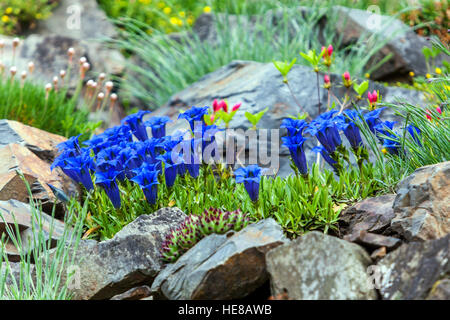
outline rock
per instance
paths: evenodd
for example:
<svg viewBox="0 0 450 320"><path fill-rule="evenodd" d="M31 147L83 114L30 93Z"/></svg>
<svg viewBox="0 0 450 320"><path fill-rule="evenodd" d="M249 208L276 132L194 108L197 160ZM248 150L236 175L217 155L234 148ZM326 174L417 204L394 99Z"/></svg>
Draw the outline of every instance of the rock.
<svg viewBox="0 0 450 320"><path fill-rule="evenodd" d="M391 223L393 229L410 241L415 240L425 240L436 239L447 235L450 231L450 160L439 164L426 166L418 169L398 185L397 194L393 206L394 212L396 216Z"/></svg>
<svg viewBox="0 0 450 320"><path fill-rule="evenodd" d="M207 236L189 250L174 263L168 265L156 278L152 286L152 290L158 298L163 297L172 300L191 300L206 299L211 300L216 299L221 300L236 299L246 297L264 284L268 279L265 263L265 252L287 241L283 234L281 227L272 219L266 219L250 225L237 233L231 232L224 235L214 234Z"/></svg>
<svg viewBox="0 0 450 320"><path fill-rule="evenodd" d="M387 252L386 247L380 247L372 252L371 256L370 256L373 261L379 261L381 259L385 257Z"/></svg>
<svg viewBox="0 0 450 320"><path fill-rule="evenodd" d="M104 37L117 37L117 32L114 26L109 20L105 12L99 6L95 0L60 0L57 8L53 10L50 18L38 22L37 27L33 32L43 35L55 34L60 36L71 37L77 39L96 39Z"/></svg>
<svg viewBox="0 0 450 320"><path fill-rule="evenodd" d="M290 115L297 115L301 110L291 95L282 80L282 76L272 63L261 63L246 61L233 61L233 62L205 76L200 80L172 97L167 104L153 113L157 116L166 115L175 119L181 109L186 109L192 106L201 106L210 105L214 99L227 99L230 105L241 102L242 106L230 124L231 129L249 129L251 125L244 116L244 112L257 113L268 107L269 111L264 115L258 125L259 129L279 129L282 120ZM295 65L289 74L288 78L295 95L302 105L302 110L307 112L314 118L318 113L318 105L316 81L316 75L311 68L299 65ZM293 172L289 167L288 150L283 147L280 152L287 157L281 157L278 175L285 176ZM407 100L416 103L421 100L422 94L416 91L400 88L395 91L399 98L403 93ZM305 146L308 162L312 163L315 159L315 154L309 151L314 145L313 139L308 139ZM382 85L371 82L369 86L369 90L379 90L381 95L385 98L389 88ZM342 98L345 94L344 88L335 88L334 92L337 97ZM183 120L171 125L170 130L176 130L183 126ZM321 89L321 102L328 100L326 90ZM331 75L331 82L342 81L341 75ZM384 110L381 117L386 120L392 120L392 116ZM268 142L273 140L280 146L280 140L271 137L269 131ZM324 105L321 112L325 111ZM254 145L252 150L258 146ZM390 116L385 116L385 112Z"/></svg>
<svg viewBox="0 0 450 320"><path fill-rule="evenodd" d="M151 292L150 287L144 285L144 286L137 287L129 290L126 292L122 294L117 295L111 298L110 300L141 300L145 298L147 298L151 296Z"/></svg>
<svg viewBox="0 0 450 320"><path fill-rule="evenodd" d="M177 208L163 208L150 215L141 215L134 221L126 226L111 239L100 243L91 240L81 241L75 257L75 264L79 267L80 287L71 289L75 300L102 299L108 299L141 285L150 285L163 266L160 256L160 250L163 241L171 229L177 227L185 218L185 214Z"/></svg>
<svg viewBox="0 0 450 320"><path fill-rule="evenodd" d="M0 266L0 278L5 277L6 272L7 272L5 284L8 288L14 287L14 280L18 288L20 288L21 272L26 273L31 276L31 280L35 283L36 277L36 272L34 264L28 264L29 270L26 266L19 263L8 261L10 263L2 262ZM2 282L0 279L0 284ZM1 286L0 289L1 292ZM9 264L9 269L8 267ZM23 275L22 278L23 280Z"/></svg>
<svg viewBox="0 0 450 320"><path fill-rule="evenodd" d="M2 119L4 120L0 120L0 148L11 143L21 145L26 147L41 159L48 162L52 162L57 155L56 145L67 140L67 138L25 125L19 122L10 120Z"/></svg>
<svg viewBox="0 0 450 320"><path fill-rule="evenodd" d="M0 148L0 200L5 200L14 199L23 202L29 202L29 195L24 182L21 179L16 170L21 171L28 182L32 192L33 198L42 202L42 210L51 214L54 205L56 204L55 213L56 218L60 218L64 211L63 206L53 193L47 183L51 184L57 188L62 190L69 195L77 195L79 192L79 186L62 173L62 171L58 168L53 171L50 170L50 165L44 161L40 159L26 147L16 144L10 144Z"/></svg>
<svg viewBox="0 0 450 320"><path fill-rule="evenodd" d="M369 277L366 269L372 263L367 253L358 245L318 232L310 232L287 244L283 245L268 252L266 257L267 267L271 280L272 295L276 296L285 292L291 298L296 300L351 299L377 299L377 294L369 285Z"/></svg>
<svg viewBox="0 0 450 320"><path fill-rule="evenodd" d="M421 242L412 242L408 244L404 244L396 250L390 253L377 264L381 273L381 281L379 290L383 299L398 300L425 299L433 285L440 279L450 273L450 265L449 261L450 255L449 249L450 241L450 235L439 239Z"/></svg>
<svg viewBox="0 0 450 320"><path fill-rule="evenodd" d="M361 230L348 235L344 236L344 240L345 240L359 244L364 247L370 249L377 249L383 247L390 251L395 249L402 244L401 240L393 237L390 237L368 232L364 230Z"/></svg>
<svg viewBox="0 0 450 320"><path fill-rule="evenodd" d="M336 28L338 35L342 36L343 45L348 45L355 42L362 36L369 38L375 35L378 42L379 41L389 40L369 62L369 64L374 65L392 53L392 57L378 69L371 73L371 79L378 80L384 79L413 71L417 75L425 75L427 71L426 61L422 51L423 46L431 47L431 44L424 38L418 35L410 28L398 19L392 17L380 15L367 11L339 6L332 7L340 18L336 24Z"/></svg>
<svg viewBox="0 0 450 320"><path fill-rule="evenodd" d="M389 234L393 233L389 229L392 220L395 216L392 206L395 199L395 195L389 194L372 198L368 198L361 201L346 210L340 215L339 222L340 230L343 235L359 233L362 230L374 233L380 233Z"/></svg>
<svg viewBox="0 0 450 320"><path fill-rule="evenodd" d="M16 237L20 236L21 242L21 250L26 253L34 249L33 236L37 235L37 230L42 229L42 235L46 241L50 242L50 247L56 246L57 241L63 236L65 227L63 223L42 212L37 211L33 217L33 212L29 205L16 200L11 200L7 201L0 201L0 239L4 234L6 237L6 243L5 241L6 252L9 261L20 262L20 253L9 237L7 230L7 225ZM19 234L16 234L15 223L17 223ZM34 225L35 231L33 232L33 227ZM42 225L38 222L41 221Z"/></svg>
<svg viewBox="0 0 450 320"><path fill-rule="evenodd" d="M429 295L426 300L450 300L450 279L444 279L435 283L435 284L431 290Z"/></svg>

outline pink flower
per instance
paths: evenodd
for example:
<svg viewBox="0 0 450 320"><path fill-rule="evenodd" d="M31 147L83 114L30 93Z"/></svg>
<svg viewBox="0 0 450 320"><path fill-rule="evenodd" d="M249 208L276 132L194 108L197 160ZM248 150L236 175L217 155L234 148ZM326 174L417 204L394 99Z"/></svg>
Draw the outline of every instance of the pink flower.
<svg viewBox="0 0 450 320"><path fill-rule="evenodd" d="M333 47L331 44L329 45L327 51L328 49L328 54L331 58L331 56L333 52Z"/></svg>
<svg viewBox="0 0 450 320"><path fill-rule="evenodd" d="M324 78L325 85L326 84L330 84L330 79L329 75L325 75Z"/></svg>
<svg viewBox="0 0 450 320"><path fill-rule="evenodd" d="M213 111L216 112L220 110L221 108L218 103L217 99L215 99L212 104L213 108Z"/></svg>
<svg viewBox="0 0 450 320"><path fill-rule="evenodd" d="M343 76L346 81L350 81L350 75L348 71L346 71L343 75Z"/></svg>
<svg viewBox="0 0 450 320"><path fill-rule="evenodd" d="M232 112L236 111L241 107L242 103L239 103L235 105L232 107Z"/></svg>
<svg viewBox="0 0 450 320"><path fill-rule="evenodd" d="M431 115L430 114L430 110L426 109L426 118L431 121L432 119Z"/></svg>
<svg viewBox="0 0 450 320"><path fill-rule="evenodd" d="M442 114L442 111L440 107L438 107L440 106L436 107L436 111L440 114Z"/></svg>
<svg viewBox="0 0 450 320"><path fill-rule="evenodd" d="M376 91L374 89L373 93L368 92L368 98L370 103L374 103L378 102L378 95Z"/></svg>

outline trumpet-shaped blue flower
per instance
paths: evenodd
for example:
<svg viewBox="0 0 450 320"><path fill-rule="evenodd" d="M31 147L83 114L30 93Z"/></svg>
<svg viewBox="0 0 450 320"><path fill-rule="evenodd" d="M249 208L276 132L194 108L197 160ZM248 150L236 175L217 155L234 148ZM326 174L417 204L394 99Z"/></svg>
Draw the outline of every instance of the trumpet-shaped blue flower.
<svg viewBox="0 0 450 320"><path fill-rule="evenodd" d="M194 131L195 122L200 121L204 124L204 115L208 114L208 107L193 107L183 113L181 113L178 117L178 119L186 119L189 123L192 131Z"/></svg>
<svg viewBox="0 0 450 320"><path fill-rule="evenodd" d="M286 128L288 133L288 136L293 136L297 134L298 133L302 135L303 131L307 126L308 128L308 123L304 120L295 119L289 118L287 118L282 121L280 128Z"/></svg>
<svg viewBox="0 0 450 320"><path fill-rule="evenodd" d="M153 117L151 118L147 121L145 123L146 126L151 127L152 137L157 138L161 138L166 136L166 124L170 122L171 122L170 118L165 116L161 117Z"/></svg>
<svg viewBox="0 0 450 320"><path fill-rule="evenodd" d="M316 137L324 148L331 154L335 151L338 146L342 144L342 141L340 137L338 128L334 119L321 120L317 121L317 119L310 123L312 124L307 128L307 132Z"/></svg>
<svg viewBox="0 0 450 320"><path fill-rule="evenodd" d="M174 185L177 175L179 171L179 167L182 163L183 165L183 160L181 156L179 154L173 153L171 152L173 151L169 151L164 154L165 155L161 155L157 158L166 164L164 166L165 179L167 187L171 187Z"/></svg>
<svg viewBox="0 0 450 320"><path fill-rule="evenodd" d="M112 168L110 168L106 171L98 171L95 173L96 179L96 184L102 187L105 191L111 202L116 209L120 208L121 206L120 192L115 178L121 173Z"/></svg>
<svg viewBox="0 0 450 320"><path fill-rule="evenodd" d="M421 139L421 130L415 126L414 125L410 125L406 127L406 128L413 140L415 141L417 145L422 146Z"/></svg>
<svg viewBox="0 0 450 320"><path fill-rule="evenodd" d="M142 111L142 110L134 114L130 115L123 119L121 123L123 124L127 124L130 128L137 139L141 141L144 141L148 139L148 136L146 128L144 124L143 123L142 119L144 115L150 113L150 111Z"/></svg>
<svg viewBox="0 0 450 320"><path fill-rule="evenodd" d="M259 199L259 187L261 178L261 174L262 170L258 165L248 165L250 166L240 168L235 171L236 183L244 183L244 186L249 195L251 200L255 202Z"/></svg>
<svg viewBox="0 0 450 320"><path fill-rule="evenodd" d="M156 203L158 190L158 183L159 185L158 179L159 171L150 165L146 166L142 166L139 170L136 170L137 175L131 179L131 180L139 185L143 191L145 196L148 203L152 205Z"/></svg>
<svg viewBox="0 0 450 320"><path fill-rule="evenodd" d="M90 173L90 169L93 169L93 163L88 151L83 152L79 155L72 156L71 151L68 151L57 157L51 167L51 170L56 167L60 167L64 173L77 183L81 183L88 191L93 189L93 185Z"/></svg>
<svg viewBox="0 0 450 320"><path fill-rule="evenodd" d="M364 119L368 125L369 128L371 132L375 133L375 126L381 123L380 116L381 112L386 108L384 107L380 108L379 108L367 113L364 115Z"/></svg>
<svg viewBox="0 0 450 320"><path fill-rule="evenodd" d="M56 147L60 152L65 151L67 151L71 153L71 155L76 156L74 155L79 155L83 152L82 151L79 144L79 137L82 135L80 134L76 136L74 136L63 142L58 144Z"/></svg>
<svg viewBox="0 0 450 320"><path fill-rule="evenodd" d="M312 149L312 151L316 153L320 153L325 160L329 165L333 167L334 170L336 170L335 164L337 164L337 162L331 158L327 151L324 147L320 146L317 146Z"/></svg>
<svg viewBox="0 0 450 320"><path fill-rule="evenodd" d="M306 175L308 172L307 163L303 145L306 140L301 134L302 133L298 132L294 135L285 137L282 137L283 145L289 149L291 157L294 163L299 170L301 174Z"/></svg>
<svg viewBox="0 0 450 320"><path fill-rule="evenodd" d="M364 145L360 133L359 127L355 123L359 118L358 113L354 110L346 110L344 113L345 116L339 116L342 121L339 121L338 128L343 131L351 146L355 150Z"/></svg>

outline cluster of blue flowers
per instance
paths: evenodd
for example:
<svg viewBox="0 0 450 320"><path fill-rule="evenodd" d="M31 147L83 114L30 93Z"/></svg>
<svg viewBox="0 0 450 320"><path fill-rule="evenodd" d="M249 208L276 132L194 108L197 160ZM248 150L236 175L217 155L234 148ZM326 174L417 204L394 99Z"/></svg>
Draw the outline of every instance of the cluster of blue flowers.
<svg viewBox="0 0 450 320"><path fill-rule="evenodd" d="M317 138L320 144L311 150L317 153L320 153L327 163L337 172L343 169L342 160L349 162L348 153L342 142L340 132L343 132L351 147L353 153L359 158L357 163L361 164L364 159L368 161L368 153L364 146L360 130L357 124L360 120L364 120L367 124L370 130L378 139L382 145L383 149L392 154L398 155L400 149L399 136L392 131L396 122L382 121L380 118L381 111L385 108L380 108L361 115L355 110L347 110L340 114L334 109L320 115L309 124L304 120L294 119L288 118L283 120L281 127L287 129L287 136L282 138L284 146L289 149L292 160L296 167L302 175L308 175L308 169L303 145L307 139L303 134L308 134ZM406 128L416 143L420 144L420 130L411 125Z"/></svg>
<svg viewBox="0 0 450 320"><path fill-rule="evenodd" d="M202 158L200 152L216 142L214 136L219 130L215 125L207 126L203 121L204 115L208 113L208 107L200 108L194 107L179 116L180 119L187 119L193 132L177 132L170 136L166 136L166 124L171 120L167 117L153 117L144 122L143 117L150 111L140 111L123 119L121 125L108 129L101 134L93 136L81 146L78 140L79 136L73 137L58 146L60 153L50 168L60 167L66 175L75 181L82 184L88 191L94 189L94 183L104 189L115 208L121 208L119 183L127 179L139 185L143 191L147 200L151 205L157 202L159 178L164 172L165 182L168 188L173 186L178 175L184 177L187 172L194 178L198 177ZM152 136L148 137L147 128L151 129Z"/></svg>

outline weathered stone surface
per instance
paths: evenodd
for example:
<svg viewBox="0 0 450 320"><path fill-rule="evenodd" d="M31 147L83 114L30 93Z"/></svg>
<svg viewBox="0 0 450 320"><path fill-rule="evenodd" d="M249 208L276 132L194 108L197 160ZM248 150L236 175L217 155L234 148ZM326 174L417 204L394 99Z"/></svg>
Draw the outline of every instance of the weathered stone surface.
<svg viewBox="0 0 450 320"><path fill-rule="evenodd" d="M6 200L13 199L25 202L29 202L29 195L24 182L20 178L16 172L17 169L23 173L31 188L33 198L41 201L43 210L48 213L52 212L53 205L57 203L55 215L58 217L63 213L63 208L61 203L53 193L47 184L48 183L62 190L69 195L77 195L79 187L72 181L58 168L53 171L50 170L50 165L46 162L40 159L26 147L16 144L10 144L0 148L0 200Z"/></svg>
<svg viewBox="0 0 450 320"><path fill-rule="evenodd" d="M397 194L393 207L396 216L392 221L392 228L402 235L408 240L426 240L440 238L450 233L450 160L439 164L427 166L418 169L411 175L401 182L398 187Z"/></svg>
<svg viewBox="0 0 450 320"><path fill-rule="evenodd" d="M374 35L378 36L379 41L389 40L373 58L370 63L375 64L388 55L392 54L392 58L371 74L371 78L376 80L383 79L394 75L405 74L411 71L418 75L425 75L427 71L425 58L422 53L423 46L431 47L431 44L424 38L418 35L409 27L399 20L392 17L380 15L367 11L339 6L335 6L334 10L339 14L340 18L336 26L337 33L343 37L344 44L349 44L356 41L362 36L369 38Z"/></svg>
<svg viewBox="0 0 450 320"><path fill-rule="evenodd" d="M14 286L14 280L18 288L20 288L21 274L22 271L23 276L21 277L25 277L25 272L29 276L31 276L32 281L35 282L36 276L35 267L33 264L29 264L29 270L24 266L22 267L21 263L18 263L9 261L9 264L3 261L0 266L0 278L6 276L5 286L10 288Z"/></svg>
<svg viewBox="0 0 450 320"><path fill-rule="evenodd" d="M450 278L446 279L445 279L437 281L433 286L428 297L427 296L427 300L450 300Z"/></svg>
<svg viewBox="0 0 450 320"><path fill-rule="evenodd" d="M449 249L450 243L450 235L439 239L422 242L412 242L408 244L404 244L396 250L390 253L377 264L381 273L381 285L379 290L383 299L397 300L400 299L425 299L433 285L440 279L450 274L450 253Z"/></svg>
<svg viewBox="0 0 450 320"><path fill-rule="evenodd" d="M265 265L265 252L287 241L283 234L281 227L272 219L267 219L251 225L236 233L230 232L224 235L213 234L203 239L192 248L173 264L169 264L156 278L152 286L152 290L155 294L171 300L188 299L196 300L201 299L235 299L245 297L260 287L268 280L268 276Z"/></svg>
<svg viewBox="0 0 450 320"><path fill-rule="evenodd" d="M385 257L387 253L386 247L380 247L372 252L370 256L373 261L378 261Z"/></svg>
<svg viewBox="0 0 450 320"><path fill-rule="evenodd" d="M124 293L115 296L110 299L111 300L142 300L143 298L147 298L151 296L151 291L150 287L143 285L145 286L142 286L131 289Z"/></svg>
<svg viewBox="0 0 450 320"><path fill-rule="evenodd" d="M357 233L363 230L370 232L389 234L391 230L386 230L390 225L391 221L395 216L392 206L396 195L383 195L377 197L365 199L359 202L353 206L345 210L340 216L339 221L340 230L343 235Z"/></svg>
<svg viewBox="0 0 450 320"><path fill-rule="evenodd" d="M288 244L283 245L268 252L266 258L268 270L271 280L272 295L276 296L285 292L291 298L296 300L339 299L377 299L376 291L368 286L368 280L367 268L372 263L366 251L357 245L319 232L310 232Z"/></svg>
<svg viewBox="0 0 450 320"><path fill-rule="evenodd" d="M175 119L178 115L180 109L186 109L192 106L201 106L210 105L214 99L227 99L230 105L241 102L243 103L240 109L230 124L231 129L248 129L251 125L244 116L244 112L257 113L268 107L269 111L261 119L258 128L265 129L279 129L282 120L290 115L296 115L302 110L308 112L314 119L318 113L318 105L316 81L316 75L312 69L304 66L295 65L289 75L289 81L295 95L302 105L302 109L297 104L282 80L282 76L272 63L259 63L247 61L235 61L205 76L200 80L184 90L176 94L169 100L168 104L155 111L153 115L166 115ZM280 168L277 175L285 176L293 172L289 167L288 150L284 148L277 149L282 143L271 136L269 131L267 138L269 148L275 146L274 152L280 152ZM402 89L396 89L395 94L400 98L404 94L405 100L415 103L421 100L422 94L412 90ZM381 95L387 100L395 98L388 95L390 88L371 82L369 86L370 90L379 90ZM314 147L314 139L308 139L304 145L308 162L313 163L316 157L315 153L308 151ZM176 130L184 126L183 121L178 121L169 126L167 130ZM342 88L335 88L334 93L341 100L346 91ZM382 114L383 119L392 120L393 114L385 109ZM331 82L342 81L341 75L331 75ZM326 89L321 91L321 102L327 101ZM256 147L247 145L247 149ZM322 112L326 108L322 106Z"/></svg>
<svg viewBox="0 0 450 320"><path fill-rule="evenodd" d="M389 250L393 250L402 244L401 240L396 238L382 235L368 232L364 230L360 230L362 231L357 231L351 234L344 236L344 240L345 240L359 244L364 247L370 249L377 249L381 247L384 247Z"/></svg>
<svg viewBox="0 0 450 320"><path fill-rule="evenodd" d="M21 248L22 252L30 252L33 248L33 232L32 228L34 224L35 230L42 230L42 234L45 240L50 242L51 246L55 246L57 240L61 238L64 233L64 223L61 222L42 212L36 212L34 218L33 215L32 210L28 204L15 200L11 200L7 201L0 201L0 238L4 235L6 236L6 240L5 244L7 256L9 261L20 261L20 254L17 248L10 239L7 230L7 225L16 237L20 235L21 243ZM16 229L15 224L16 222L19 230L19 235L16 234ZM42 225L38 222L41 221ZM50 230L51 232L51 239L50 236Z"/></svg>
<svg viewBox="0 0 450 320"><path fill-rule="evenodd" d="M24 146L34 153L41 159L50 162L52 162L57 155L56 145L67 140L65 137L54 134L29 126L23 124L19 122L10 120L2 119L4 120L0 120L0 147L2 147L12 143Z"/></svg>
<svg viewBox="0 0 450 320"><path fill-rule="evenodd" d="M95 241L81 241L75 257L75 263L80 269L80 287L71 289L75 300L102 299L109 299L139 285L151 284L153 280L163 267L159 251L162 245L163 240L170 230L180 224L185 218L185 214L177 208L164 208L150 215L142 215L125 227L111 239L99 243Z"/></svg>

